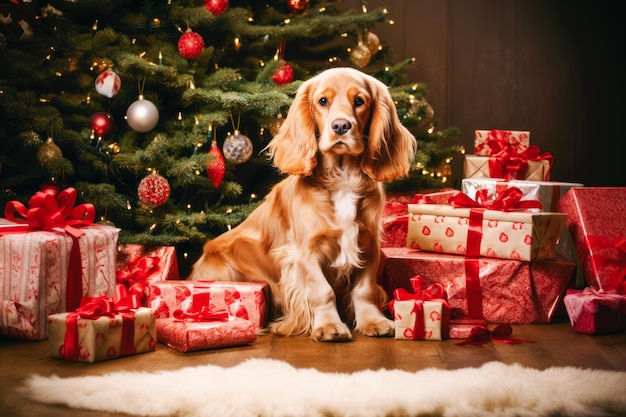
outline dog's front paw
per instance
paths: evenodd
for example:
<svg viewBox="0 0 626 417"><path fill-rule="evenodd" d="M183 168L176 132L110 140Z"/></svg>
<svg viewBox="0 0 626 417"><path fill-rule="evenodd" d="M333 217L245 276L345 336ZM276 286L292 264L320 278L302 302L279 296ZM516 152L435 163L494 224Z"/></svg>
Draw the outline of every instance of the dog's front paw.
<svg viewBox="0 0 626 417"><path fill-rule="evenodd" d="M380 320L366 323L361 326L357 329L363 334L367 336L376 336L380 337L389 336L395 336L395 329L394 322L385 318Z"/></svg>
<svg viewBox="0 0 626 417"><path fill-rule="evenodd" d="M324 325L314 328L312 332L311 336L315 341L332 342L346 342L352 340L352 335L348 327L343 323L328 323Z"/></svg>

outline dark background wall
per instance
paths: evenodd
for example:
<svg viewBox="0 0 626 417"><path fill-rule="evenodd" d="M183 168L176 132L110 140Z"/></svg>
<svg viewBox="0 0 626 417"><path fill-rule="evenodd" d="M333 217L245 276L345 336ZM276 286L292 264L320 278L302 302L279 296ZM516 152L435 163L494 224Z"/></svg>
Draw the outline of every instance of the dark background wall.
<svg viewBox="0 0 626 417"><path fill-rule="evenodd" d="M458 144L473 153L473 131L479 129L530 130L530 142L555 155L551 181L581 182L587 186L626 186L626 169L624 125L626 121L625 107L624 22L619 11L619 2L597 1L524 0L368 0L367 8L386 7L394 24L381 24L372 30L387 47L389 63L396 63L405 58L415 57L416 62L410 66L407 82L424 82L428 87L428 100L433 107L440 127L455 126L460 129ZM453 162L454 178L458 182L462 176L463 157L459 155ZM346 0L344 6L360 9L362 1Z"/></svg>

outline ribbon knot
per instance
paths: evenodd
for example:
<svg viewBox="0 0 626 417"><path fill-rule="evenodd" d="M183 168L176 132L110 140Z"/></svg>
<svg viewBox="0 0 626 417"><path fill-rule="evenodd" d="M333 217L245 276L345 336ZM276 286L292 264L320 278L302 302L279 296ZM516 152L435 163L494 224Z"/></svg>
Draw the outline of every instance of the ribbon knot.
<svg viewBox="0 0 626 417"><path fill-rule="evenodd" d="M547 172L544 176L544 181L549 181L551 168L553 164L553 158L552 154L548 152L542 153L537 145L532 145L521 152L517 152L516 148L511 144L507 140L503 135L490 135L487 142L492 151L489 161L490 176L493 178L503 178L507 180L514 179L524 180L528 167L528 161L534 161L547 160L550 164Z"/></svg>
<svg viewBox="0 0 626 417"><path fill-rule="evenodd" d="M120 270L116 272L116 281L121 284L124 284L131 294L136 294L143 298L146 294L146 290L149 285L148 278L160 269L161 258L154 256L145 256L140 258L137 258L129 262L125 270Z"/></svg>
<svg viewBox="0 0 626 417"><path fill-rule="evenodd" d="M394 292L394 299L389 302L388 305L389 310L392 315L394 314L394 305L395 301L405 301L409 300L424 301L443 301L447 306L447 294L442 284L438 283L434 283L425 288L424 287L424 279L420 274L410 278L410 284L414 292L412 293L403 288L397 288Z"/></svg>

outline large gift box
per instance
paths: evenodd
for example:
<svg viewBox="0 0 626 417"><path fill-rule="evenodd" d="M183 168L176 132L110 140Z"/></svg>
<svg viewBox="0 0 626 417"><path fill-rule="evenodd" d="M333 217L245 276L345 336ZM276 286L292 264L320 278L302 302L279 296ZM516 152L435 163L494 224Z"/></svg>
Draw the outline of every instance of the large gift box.
<svg viewBox="0 0 626 417"><path fill-rule="evenodd" d="M588 285L596 290L609 291L622 287L622 292L626 292L626 217L623 212L626 205L626 187L585 187L571 189L559 200L559 211L568 214L567 227L575 244L580 261L581 268Z"/></svg>
<svg viewBox="0 0 626 417"><path fill-rule="evenodd" d="M495 153L492 146L493 142L501 142L503 141L514 148L517 153L520 153L526 150L530 144L530 131L500 130L475 130L474 147L474 154L485 156L489 156Z"/></svg>
<svg viewBox="0 0 626 417"><path fill-rule="evenodd" d="M121 300L115 303L111 297L85 297L78 309L72 312L58 313L49 316L49 344L51 357L80 362L96 362L155 350L157 341L156 318L155 312L149 308L141 307L136 308L137 303L128 302Z"/></svg>
<svg viewBox="0 0 626 417"><path fill-rule="evenodd" d="M17 202L9 202L5 208L6 219L0 219L0 334L13 338L29 340L42 340L48 338L47 325L47 315L77 309L82 296L112 296L115 288L115 257L119 228L92 224L93 218L82 218L83 211L94 215L93 206L84 204L73 207L76 192L72 188L63 191L39 192L30 199L30 209Z"/></svg>
<svg viewBox="0 0 626 417"><path fill-rule="evenodd" d="M626 295L613 292L606 293L596 291L589 287L582 290L568 290L565 296L564 301L565 305L573 330L580 333L591 334L600 334L617 333L626 330Z"/></svg>
<svg viewBox="0 0 626 417"><path fill-rule="evenodd" d="M157 319L157 328L159 341L176 350L183 352L187 352L249 344L253 343L256 339L256 327L254 323L248 320L235 317L228 317L228 312L225 319L208 319L184 318L182 314L179 318Z"/></svg>
<svg viewBox="0 0 626 417"><path fill-rule="evenodd" d="M269 284L261 282L196 281L182 280L178 281L159 281L151 283L147 301L147 305L157 311L158 319L171 318L175 311L180 310L187 313L198 306L205 306L211 310L226 310L232 316L251 321L258 328L263 328L267 321L269 306Z"/></svg>
<svg viewBox="0 0 626 417"><path fill-rule="evenodd" d="M445 188L436 191L432 190L417 194L413 193L408 194L396 193L387 193L382 219L383 230L381 247L401 247L406 245L406 241L408 228L408 204L413 204L421 201L425 201L435 204L447 204L449 198L459 190L449 188Z"/></svg>
<svg viewBox="0 0 626 417"><path fill-rule="evenodd" d="M394 291L399 288L411 291L410 278L420 274L424 279L424 286L440 283L446 291L452 318L484 319L491 323L517 324L546 323L551 321L573 277L576 264L563 260L522 261L491 258L482 258L417 251L409 248L382 248L379 281L391 300L394 296Z"/></svg>
<svg viewBox="0 0 626 417"><path fill-rule="evenodd" d="M408 292L403 288L399 288L394 291L394 299L388 303L388 307L394 320L395 332L395 339L414 340L442 340L448 337L450 316L450 310L445 291L441 284L434 284L427 288L424 287L424 278L418 275L409 279L413 292Z"/></svg>
<svg viewBox="0 0 626 417"><path fill-rule="evenodd" d="M556 255L555 246L564 227L567 216L561 213L492 210L481 208L480 202L475 202L459 191L450 201L457 206L429 204L409 204L409 216L407 246L418 250L473 256L480 256L528 261L543 259L554 259ZM506 194L513 194L516 189L508 189ZM503 201L512 201L504 195ZM461 207L465 202L468 207Z"/></svg>

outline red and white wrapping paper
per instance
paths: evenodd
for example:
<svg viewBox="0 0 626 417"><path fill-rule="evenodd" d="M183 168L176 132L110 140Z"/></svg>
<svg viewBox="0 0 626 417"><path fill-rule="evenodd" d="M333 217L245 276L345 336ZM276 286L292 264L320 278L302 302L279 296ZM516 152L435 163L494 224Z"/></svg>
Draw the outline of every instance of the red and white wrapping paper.
<svg viewBox="0 0 626 417"><path fill-rule="evenodd" d="M73 239L69 236L56 232L38 231L21 234L8 234L0 237L0 333L11 338L30 340L42 340L48 338L47 325L47 315L67 311L67 288ZM89 226L81 229L84 233L78 240L81 296L112 296L115 288L115 255L119 229L108 226ZM14 224L5 220L0 227Z"/></svg>
<svg viewBox="0 0 626 417"><path fill-rule="evenodd" d="M163 281L153 282L150 286L147 305L156 310L159 319L172 317L174 311L179 310L190 312L194 305L204 305L211 310L227 310L230 316L251 321L259 329L265 326L268 314L269 287L267 283L261 282L190 281L182 280L178 281Z"/></svg>
<svg viewBox="0 0 626 417"><path fill-rule="evenodd" d="M594 291L591 287L587 287L583 290L568 290L565 296L564 301L565 305L573 330L580 333L591 334L600 334L617 333L626 330L626 295L613 292Z"/></svg>
<svg viewBox="0 0 626 417"><path fill-rule="evenodd" d="M408 204L413 204L422 201L427 201L434 204L447 204L450 197L458 191L450 188L447 188L436 191L414 194L387 193L385 206L382 219L383 231L381 247L402 247L406 245L408 226Z"/></svg>
<svg viewBox="0 0 626 417"><path fill-rule="evenodd" d="M157 329L159 341L176 350L183 352L187 352L249 344L253 343L256 339L256 325L250 321L236 317L231 317L223 321L217 320L199 321L171 318L157 319Z"/></svg>
<svg viewBox="0 0 626 417"><path fill-rule="evenodd" d="M426 204L410 204L407 246L416 249L425 251L528 261L543 259L554 259L556 255L555 246L564 227L567 216L560 213L517 211L500 211L497 200L488 205L483 206L480 199L475 202L459 191L450 201L457 206ZM514 194L519 202L519 189L508 189L502 200L507 202L507 195ZM499 209L486 209L481 207L493 207Z"/></svg>
<svg viewBox="0 0 626 417"><path fill-rule="evenodd" d="M626 204L626 187L585 187L571 189L559 200L559 211L568 215L566 226L572 237L579 256L581 268L588 285L596 290L609 291L620 289L620 293L626 293L626 218L624 211Z"/></svg>
<svg viewBox="0 0 626 417"><path fill-rule="evenodd" d="M401 288L411 291L410 278L416 275L423 275L425 287L437 283L443 286L447 294L452 318L484 319L491 323L516 324L547 323L551 321L573 277L576 264L563 260L521 261L492 258L482 258L416 251L409 248L382 248L379 281L391 300L396 289Z"/></svg>
<svg viewBox="0 0 626 417"><path fill-rule="evenodd" d="M474 154L486 156L490 156L494 151L490 145L490 143L503 141L511 146L519 153L524 151L530 146L530 131L498 130L475 130L474 147Z"/></svg>
<svg viewBox="0 0 626 417"><path fill-rule="evenodd" d="M87 297L82 300L81 305L77 311L53 314L49 316L49 344L51 357L59 358L70 361L85 362L96 362L155 350L157 341L156 318L155 312L149 308L141 307L136 308L137 302L130 302L123 300L116 302L110 297Z"/></svg>
<svg viewBox="0 0 626 417"><path fill-rule="evenodd" d="M397 289L394 293L394 299L388 303L388 307L394 319L395 331L395 339L414 340L442 340L447 338L450 315L450 310L445 291L440 284L434 284L427 288L423 287L424 279L420 276L416 276L409 279L414 292L409 292L402 288Z"/></svg>

